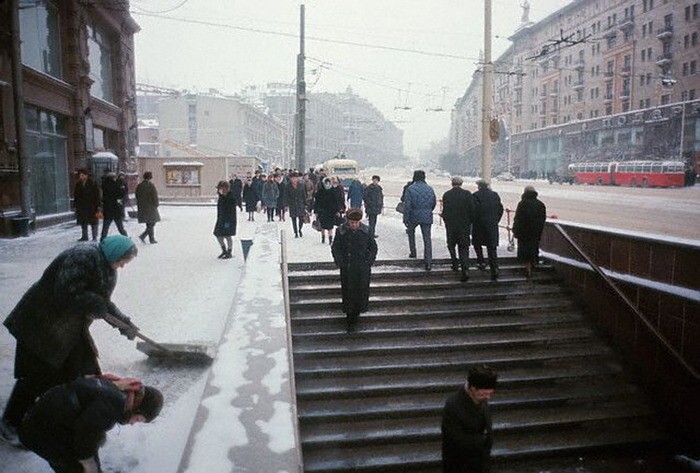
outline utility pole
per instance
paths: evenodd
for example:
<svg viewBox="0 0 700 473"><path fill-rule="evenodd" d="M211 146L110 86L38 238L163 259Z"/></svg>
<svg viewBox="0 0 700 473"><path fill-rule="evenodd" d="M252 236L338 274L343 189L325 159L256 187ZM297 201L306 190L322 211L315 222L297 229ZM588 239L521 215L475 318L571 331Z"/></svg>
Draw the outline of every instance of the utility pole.
<svg viewBox="0 0 700 473"><path fill-rule="evenodd" d="M296 97L297 103L296 124L296 137L295 156L297 169L302 173L306 170L305 155L305 123L306 101L306 86L304 77L305 45L305 4L300 4L300 51L297 57L297 93Z"/></svg>
<svg viewBox="0 0 700 473"><path fill-rule="evenodd" d="M482 178L489 183L491 182L491 158L490 123L493 108L492 104L493 76L493 65L491 61L491 25L492 21L491 12L491 0L485 0L484 19L484 63L482 68L483 72L482 118Z"/></svg>
<svg viewBox="0 0 700 473"><path fill-rule="evenodd" d="M12 43L11 54L12 83L16 141L16 152L20 181L21 216L25 218L32 218L31 171L31 162L26 155L25 115L23 85L22 65L20 43L19 0L11 0L9 7L11 11L11 37Z"/></svg>

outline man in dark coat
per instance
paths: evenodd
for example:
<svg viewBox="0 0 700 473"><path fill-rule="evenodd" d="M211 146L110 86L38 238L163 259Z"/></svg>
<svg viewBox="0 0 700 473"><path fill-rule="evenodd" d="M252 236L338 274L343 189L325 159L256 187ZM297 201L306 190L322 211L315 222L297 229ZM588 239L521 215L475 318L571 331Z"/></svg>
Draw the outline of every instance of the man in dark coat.
<svg viewBox="0 0 700 473"><path fill-rule="evenodd" d="M112 221L116 224L118 230L121 235L127 236L127 233L123 226L124 210L123 201L126 197L125 187L116 181L116 174L109 172L107 177L103 182L102 196L103 206L103 224L101 234L101 241L107 237Z"/></svg>
<svg viewBox="0 0 700 473"><path fill-rule="evenodd" d="M0 436L13 443L15 432L25 414L39 396L51 387L72 380L78 376L100 373L96 349L88 328L92 321L110 314L131 328L119 331L132 340L138 329L117 307L110 299L117 282L117 270L132 260L138 252L133 242L127 237L117 235L105 239L100 243L82 243L62 252L51 263L40 278L23 296L3 323L17 340L15 356L15 376L17 380L6 406L0 425Z"/></svg>
<svg viewBox="0 0 700 473"><path fill-rule="evenodd" d="M421 170L415 170L413 177L413 183L405 191L403 198L404 205L403 216L403 222L406 227L406 232L408 236L409 248L409 258L416 258L415 228L420 225L424 247L424 264L427 271L431 271L432 255L431 228L433 221L433 211L436 205L436 197L434 191L425 181L425 172Z"/></svg>
<svg viewBox="0 0 700 473"><path fill-rule="evenodd" d="M490 411L488 403L494 392L497 381L497 373L492 369L484 365L469 369L468 382L448 398L443 409L441 429L442 439L442 459L443 473L488 473L490 469L490 459L492 444L492 424Z"/></svg>
<svg viewBox="0 0 700 473"><path fill-rule="evenodd" d="M342 311L347 314L347 332L355 331L360 314L368 310L371 267L375 261L378 249L374 238L368 227L361 223L362 213L361 209L351 209L347 214L347 221L338 228L331 248L334 261L340 272L342 292Z"/></svg>
<svg viewBox="0 0 700 473"><path fill-rule="evenodd" d="M469 253L469 237L474 216L474 205L473 198L470 192L462 188L463 181L462 177L453 177L451 181L452 188L443 195L443 202L442 217L445 223L447 245L451 258L453 271L461 270L461 281L465 283L468 279ZM455 251L455 245L459 253L459 261Z"/></svg>
<svg viewBox="0 0 700 473"><path fill-rule="evenodd" d="M242 180L238 178L237 174L233 173L229 181L231 192L233 196L236 201L237 205L241 211L243 210L242 205L242 198L243 184Z"/></svg>
<svg viewBox="0 0 700 473"><path fill-rule="evenodd" d="M526 263L526 277L531 277L533 268L537 263L539 255L539 245L544 226L546 219L546 206L537 198L538 194L533 186L526 186L516 210L513 227L513 231L514 237L518 239L518 245L517 256L520 261Z"/></svg>
<svg viewBox="0 0 700 473"><path fill-rule="evenodd" d="M154 234L155 224L160 221L160 217L158 209L159 205L159 200L157 190L152 181L152 173L148 171L144 173L142 182L138 184L135 190L135 196L137 201L138 213L138 223L146 223L146 228L143 233L139 235L140 241L144 242L147 235L151 244L157 243Z"/></svg>
<svg viewBox="0 0 700 473"><path fill-rule="evenodd" d="M499 242L499 233L498 224L503 214L504 209L498 194L489 188L489 184L482 179L477 182L478 191L473 194L476 210L472 233L472 242L476 253L477 261L477 265L480 270L485 270L485 264L482 246L486 246L491 277L494 281L498 279L498 272L497 249Z"/></svg>
<svg viewBox="0 0 700 473"><path fill-rule="evenodd" d="M368 217L370 231L374 238L377 238L376 231L377 216L382 213L383 207L383 189L379 184L381 176L375 175L372 178L372 183L364 188L363 197L365 208L365 212Z"/></svg>
<svg viewBox="0 0 700 473"><path fill-rule="evenodd" d="M130 425L142 422L149 422L159 415L163 404L163 397L160 391L150 386L143 386L140 381L127 378L121 379L111 375L103 377L80 377L72 382L53 387L40 398L24 419L19 430L21 440L24 445L46 460L54 471L60 473L97 473L101 471L98 450L106 439L106 432L112 429L117 423Z"/></svg>
<svg viewBox="0 0 700 473"><path fill-rule="evenodd" d="M295 171L292 173L289 185L286 186L285 190L287 203L295 237L296 238L303 236L302 230L304 223L304 219L307 214L307 201L308 197L306 188L300 177L299 173Z"/></svg>
<svg viewBox="0 0 700 473"><path fill-rule="evenodd" d="M88 241L88 226L91 226L93 241L97 239L99 220L98 215L100 204L100 191L98 185L90 178L87 169L78 169L77 174L78 178L74 190L74 203L77 222L82 227L82 237L77 241Z"/></svg>

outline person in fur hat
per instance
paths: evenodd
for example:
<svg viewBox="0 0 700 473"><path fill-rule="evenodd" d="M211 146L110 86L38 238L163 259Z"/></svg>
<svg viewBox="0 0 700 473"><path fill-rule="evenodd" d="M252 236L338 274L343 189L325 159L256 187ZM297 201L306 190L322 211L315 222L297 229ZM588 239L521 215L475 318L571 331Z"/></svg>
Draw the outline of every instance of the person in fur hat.
<svg viewBox="0 0 700 473"><path fill-rule="evenodd" d="M88 374L100 374L96 348L88 329L92 321L110 314L129 327L120 329L121 333L132 340L139 329L118 308L110 299L117 282L117 270L131 261L138 252L133 242L127 236L115 235L106 238L99 243L81 243L60 253L50 264L41 277L23 296L3 323L16 340L15 363L14 375L17 381L7 402L0 424L0 439L14 445L18 444L16 431L25 415L39 396L53 386L71 381L77 377Z"/></svg>
<svg viewBox="0 0 700 473"><path fill-rule="evenodd" d="M359 318L359 314L368 311L371 267L375 261L378 249L376 242L367 225L363 224L361 220L363 215L361 209L351 209L347 214L347 221L338 228L335 239L332 244L332 254L335 264L340 270L342 293L342 311L347 314L347 332L354 332Z"/></svg>
<svg viewBox="0 0 700 473"><path fill-rule="evenodd" d="M42 395L25 417L19 428L20 440L24 446L46 460L56 473L97 473L102 472L98 453L100 446L106 441L106 433L117 424L130 425L143 422L150 422L159 415L163 404L163 395L158 389L144 385L138 380L131 378L122 378L112 375L81 377L71 382L54 387Z"/></svg>

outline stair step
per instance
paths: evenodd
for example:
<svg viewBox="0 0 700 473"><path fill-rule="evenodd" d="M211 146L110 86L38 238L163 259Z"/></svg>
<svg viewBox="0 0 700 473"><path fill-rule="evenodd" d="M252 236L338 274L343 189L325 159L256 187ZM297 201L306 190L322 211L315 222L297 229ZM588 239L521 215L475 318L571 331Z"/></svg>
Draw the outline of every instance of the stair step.
<svg viewBox="0 0 700 473"><path fill-rule="evenodd" d="M298 360L295 364L295 373L298 380L313 378L333 378L364 375L364 376L389 373L393 374L454 369L463 369L466 374L469 367L484 363L490 364L497 369L502 365L514 366L580 357L586 357L590 359L611 356L611 350L602 344L594 343L545 347L537 349L525 348L512 349L508 348L485 350L472 354L461 352L438 352L421 355L410 355L388 357L384 355L362 360L361 364L352 358L341 359L324 357Z"/></svg>
<svg viewBox="0 0 700 473"><path fill-rule="evenodd" d="M504 331L516 329L534 329L546 325L560 327L569 324L581 323L584 319L580 313L568 312L547 313L539 312L498 314L479 315L468 317L451 314L447 316L442 316L431 313L420 317L411 317L399 316L381 320L370 315L361 315L362 328L351 336L378 337L395 334L415 335L417 333L448 331L500 330ZM328 323L311 325L295 326L293 339L296 343L304 339L320 337L326 340L339 339L348 337L346 330L346 318L344 314L338 316L334 319L327 319Z"/></svg>
<svg viewBox="0 0 700 473"><path fill-rule="evenodd" d="M338 271L334 262L312 262L310 263L288 263L288 271L292 276ZM377 269L400 272L401 271L410 271L415 272L416 269L422 269L424 265L424 261L417 259L401 259L397 260L376 260L372 268ZM523 264L517 261L516 257L502 257L498 259L499 269L510 268L524 268ZM432 265L449 267L451 264L451 260L446 258L432 259ZM476 267L476 259L472 257L469 261L470 267ZM547 268L548 264L542 264L539 268Z"/></svg>
<svg viewBox="0 0 700 473"><path fill-rule="evenodd" d="M506 333L496 331L492 332L442 333L437 336L428 336L412 337L408 339L404 336L388 337L377 339L370 337L365 337L360 334L351 334L345 338L327 341L322 338L313 338L295 343L293 348L294 356L317 357L336 355L347 355L352 354L356 356L391 352L392 356L404 353L439 351L453 349L465 349L485 346L494 347L501 346L532 345L548 345L557 343L591 338L594 333L591 329L582 326L578 327L542 327L536 331L517 331Z"/></svg>
<svg viewBox="0 0 700 473"><path fill-rule="evenodd" d="M361 315L360 321L361 327L364 320L389 320L393 318L418 318L423 319L427 316L468 316L474 314L484 315L489 314L516 314L533 311L542 312L553 310L565 310L576 307L570 298L560 294L554 294L543 301L536 299L529 300L522 298L516 301L488 301L490 300L461 302L454 303L447 307L417 307L408 305L379 307L370 306L369 311ZM337 320L341 318L346 319L339 306L333 310L323 306L311 307L304 307L294 310L291 314L291 318L294 328L303 323L317 325L325 320Z"/></svg>
<svg viewBox="0 0 700 473"><path fill-rule="evenodd" d="M331 379L299 379L295 382L298 400L326 398L345 398L355 396L384 396L402 392L407 393L423 393L446 389L450 387L455 388L464 382L465 373L463 369L459 368L437 372L423 373L408 373L396 375L380 375L348 377ZM517 367L502 370L499 376L499 388L528 383L548 384L563 381L581 379L589 380L595 377L615 374L622 376L621 367L615 361L607 361L591 366L581 366L572 362L543 363L538 366L526 368Z"/></svg>
<svg viewBox="0 0 700 473"><path fill-rule="evenodd" d="M377 419L368 420L360 419L337 423L329 423L306 425L302 428L303 438L303 446L309 448L324 448L342 446L359 446L365 443L380 442L384 444L418 441L429 441L440 440L440 431L441 415L403 418ZM591 405L554 406L549 408L540 408L534 416L531 409L516 409L493 412L493 423L494 437L502 437L504 432L528 434L534 429L551 429L574 424L594 423L603 424L607 421L631 418L643 418L652 415L651 409L646 405L639 403L618 401L605 404Z"/></svg>
<svg viewBox="0 0 700 473"><path fill-rule="evenodd" d="M443 390L437 390L426 393L410 394L400 393L383 398L372 398L370 403L366 398L321 399L309 400L298 406L299 417L302 424L346 421L360 418L369 419L377 418L382 419L397 417L404 418L419 416L440 415L447 397L460 387L458 383L445 386ZM500 387L497 394L490 403L493 410L497 412L521 406L538 407L571 403L580 404L595 404L609 400L629 399L640 396L638 389L633 385L618 380L614 383L607 380L596 382L588 382L584 384L576 382L559 382L547 385Z"/></svg>

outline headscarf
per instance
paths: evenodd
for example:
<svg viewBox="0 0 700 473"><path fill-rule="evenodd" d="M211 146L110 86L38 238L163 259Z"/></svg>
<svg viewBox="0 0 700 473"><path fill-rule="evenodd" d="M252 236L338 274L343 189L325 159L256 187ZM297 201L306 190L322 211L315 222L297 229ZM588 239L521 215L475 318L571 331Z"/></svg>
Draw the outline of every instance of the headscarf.
<svg viewBox="0 0 700 473"><path fill-rule="evenodd" d="M111 264L112 264L122 259L125 254L135 246L134 242L126 236L122 235L113 235L105 238L100 244L101 249L107 260Z"/></svg>

